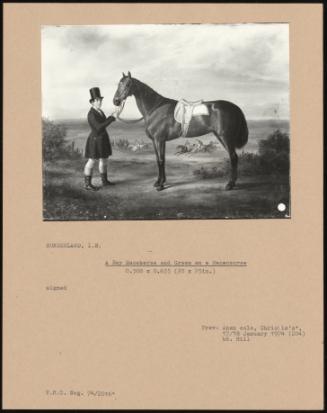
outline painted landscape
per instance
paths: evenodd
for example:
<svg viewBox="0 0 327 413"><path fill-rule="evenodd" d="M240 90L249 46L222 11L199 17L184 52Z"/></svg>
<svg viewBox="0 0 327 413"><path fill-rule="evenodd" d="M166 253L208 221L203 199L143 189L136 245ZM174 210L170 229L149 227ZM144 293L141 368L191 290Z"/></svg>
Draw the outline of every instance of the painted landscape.
<svg viewBox="0 0 327 413"><path fill-rule="evenodd" d="M249 140L246 146L238 151L239 159L239 178L235 188L229 192L224 189L229 174L229 159L226 151L212 134L190 139L180 138L167 143L166 166L167 181L165 190L158 192L153 186L157 176L157 167L152 142L146 136L143 123L129 125L116 120L108 129L113 147L113 155L109 159L108 177L117 185L102 188L96 192L86 191L83 187L84 147L89 131L88 122L81 120L62 120L54 121L43 119L43 220L110 220L209 219L288 218L290 214L289 121L277 119L248 120ZM101 186L99 174L95 171L93 181L95 185ZM280 204L286 205L283 210L277 209Z"/></svg>

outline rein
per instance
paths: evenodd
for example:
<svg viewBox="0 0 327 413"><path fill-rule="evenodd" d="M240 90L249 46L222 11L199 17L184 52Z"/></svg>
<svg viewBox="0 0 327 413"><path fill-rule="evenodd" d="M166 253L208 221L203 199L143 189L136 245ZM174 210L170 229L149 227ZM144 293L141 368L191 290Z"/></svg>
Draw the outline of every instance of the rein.
<svg viewBox="0 0 327 413"><path fill-rule="evenodd" d="M143 119L143 115L141 118L134 120L125 120L121 118L120 119L120 115L117 115L117 120L118 118L121 122L130 124L132 123L136 123L142 120ZM121 103L120 108L121 108L120 113L122 112L125 104L126 99Z"/></svg>

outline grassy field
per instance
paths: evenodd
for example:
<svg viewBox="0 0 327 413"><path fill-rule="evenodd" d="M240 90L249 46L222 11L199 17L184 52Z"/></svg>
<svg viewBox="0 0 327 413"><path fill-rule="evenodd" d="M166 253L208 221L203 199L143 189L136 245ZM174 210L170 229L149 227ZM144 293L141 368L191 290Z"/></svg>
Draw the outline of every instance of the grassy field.
<svg viewBox="0 0 327 413"><path fill-rule="evenodd" d="M284 218L290 216L289 181L288 175L275 174L265 175L240 175L235 190L225 192L224 188L228 178L226 168L227 153L219 145L212 153L197 153L176 155L177 144L185 143L186 139L179 139L167 144L167 153L166 166L167 182L166 189L160 192L156 191L153 185L157 175L157 167L152 147L141 151L121 150L115 145L113 155L109 160L109 178L117 185L103 188L96 192L91 192L83 190L83 170L85 158L69 159L44 162L43 191L44 220L112 220L167 219ZM282 124L277 121L249 122L250 136L249 144L243 150L256 153L259 140L278 128L288 132L288 122ZM127 139L131 142L147 140L141 125L127 126L117 123L109 131L112 140ZM83 149L88 130L84 122L66 122L67 141L73 141L78 148ZM214 170L216 174L202 174L198 172L202 167L207 171ZM97 170L94 175L94 185L101 185ZM286 205L286 211L280 212L276 206L282 202ZM199 138L205 143L214 139L211 135ZM244 160L240 156L240 172Z"/></svg>

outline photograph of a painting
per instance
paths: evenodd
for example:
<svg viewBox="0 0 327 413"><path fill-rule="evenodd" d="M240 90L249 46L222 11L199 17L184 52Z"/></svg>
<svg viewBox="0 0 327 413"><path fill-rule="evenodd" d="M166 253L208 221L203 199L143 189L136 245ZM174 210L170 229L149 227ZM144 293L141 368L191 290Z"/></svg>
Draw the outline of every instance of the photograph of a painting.
<svg viewBox="0 0 327 413"><path fill-rule="evenodd" d="M43 26L41 32L42 81L43 221L206 219L290 218L290 119L289 96L289 25L284 23L247 23L243 24L171 24Z"/></svg>

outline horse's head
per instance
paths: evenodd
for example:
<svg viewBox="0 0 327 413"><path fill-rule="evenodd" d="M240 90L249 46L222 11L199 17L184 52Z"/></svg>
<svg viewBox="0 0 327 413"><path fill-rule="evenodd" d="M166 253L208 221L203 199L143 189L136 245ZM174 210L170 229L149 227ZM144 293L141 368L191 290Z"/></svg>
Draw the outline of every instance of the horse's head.
<svg viewBox="0 0 327 413"><path fill-rule="evenodd" d="M123 76L120 80L116 91L113 100L113 104L117 106L120 106L123 101L129 96L131 96L134 92L134 85L132 77L130 72L129 71L127 76L123 72Z"/></svg>

